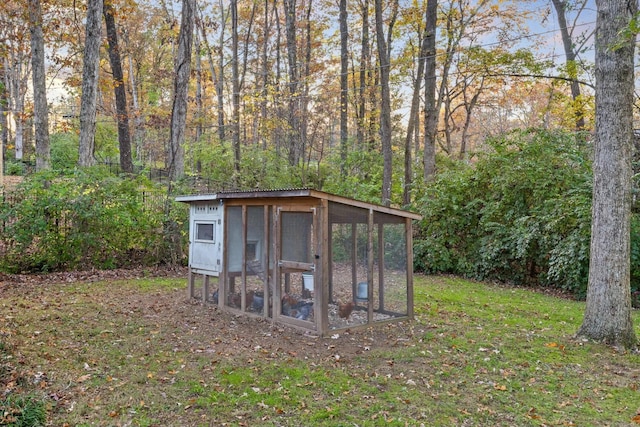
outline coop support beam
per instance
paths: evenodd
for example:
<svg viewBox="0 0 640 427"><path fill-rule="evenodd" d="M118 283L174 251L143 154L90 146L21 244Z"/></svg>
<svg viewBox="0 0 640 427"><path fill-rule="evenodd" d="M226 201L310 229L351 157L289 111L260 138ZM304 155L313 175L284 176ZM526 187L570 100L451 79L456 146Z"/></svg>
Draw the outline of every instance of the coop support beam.
<svg viewBox="0 0 640 427"><path fill-rule="evenodd" d="M352 300L354 299L357 291L357 253L358 255L357 248L358 244L357 243L357 224L355 221L351 223L351 231L352 233L351 238L352 242L351 253L351 260L352 264L351 268L352 274Z"/></svg>
<svg viewBox="0 0 640 427"><path fill-rule="evenodd" d="M270 294L269 290L270 274L269 259L271 248L270 244L271 239L270 230L270 224L269 217L270 205L265 204L263 212L264 234L264 249L262 256L262 263L263 267L266 272L264 276L263 283L264 300L262 313L262 317L268 317L270 308L269 299Z"/></svg>
<svg viewBox="0 0 640 427"><path fill-rule="evenodd" d="M374 213L373 209L369 209L368 222L367 233L368 231L367 256L368 265L367 272L367 280L368 284L367 288L368 294L367 302L368 306L368 323L373 323L373 267L374 261L373 257L374 253L373 248L373 241L374 219Z"/></svg>
<svg viewBox="0 0 640 427"><path fill-rule="evenodd" d="M384 252L384 226L381 220L378 225L378 277L379 283L378 285L379 289L378 296L379 306L378 310L383 312L384 308L384 277L385 273Z"/></svg>
<svg viewBox="0 0 640 427"><path fill-rule="evenodd" d="M203 278L202 299L202 304L206 304L209 293L209 290L210 276L206 274L202 274Z"/></svg>
<svg viewBox="0 0 640 427"><path fill-rule="evenodd" d="M317 309L315 313L316 324L316 328L323 336L328 329L328 298L326 297L330 279L330 267L331 263L330 252L330 232L331 226L328 219L328 201L323 200L316 219L318 234L318 243L316 263L317 267L314 273L316 284L315 286L314 305Z"/></svg>
<svg viewBox="0 0 640 427"><path fill-rule="evenodd" d="M194 298L195 286L195 275L192 271L190 267L189 269L188 278L188 286L187 293L188 299L190 299Z"/></svg>
<svg viewBox="0 0 640 427"><path fill-rule="evenodd" d="M414 303L413 280L413 254L412 231L412 218L405 218L406 253L407 267L406 265L407 273L407 314L410 319L412 319L414 315Z"/></svg>
<svg viewBox="0 0 640 427"><path fill-rule="evenodd" d="M247 246L247 206L242 204L242 230L241 234L242 244L242 253L241 260L242 258L241 274L240 307L241 311L246 311L246 284L247 280L246 267L247 256L246 252Z"/></svg>

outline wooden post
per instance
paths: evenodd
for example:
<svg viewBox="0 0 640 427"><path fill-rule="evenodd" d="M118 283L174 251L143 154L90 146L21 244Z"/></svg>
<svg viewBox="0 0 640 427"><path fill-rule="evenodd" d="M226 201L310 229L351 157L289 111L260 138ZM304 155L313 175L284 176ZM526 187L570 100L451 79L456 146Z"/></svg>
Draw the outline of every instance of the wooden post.
<svg viewBox="0 0 640 427"><path fill-rule="evenodd" d="M203 278L202 297L202 304L206 304L209 293L209 284L210 276L206 274L202 273Z"/></svg>
<svg viewBox="0 0 640 427"><path fill-rule="evenodd" d="M242 205L242 230L241 236L242 241L241 270L240 302L241 300L240 307L241 311L246 311L246 285L247 281L246 266L247 256L246 252L247 236L247 226L248 220L247 209L247 205Z"/></svg>
<svg viewBox="0 0 640 427"><path fill-rule="evenodd" d="M281 213L279 208L275 208L273 213L275 225L274 248L274 284L273 313L272 321L275 321L281 314L281 300L282 296L281 291L281 270L280 261L282 256L281 239L281 230L280 217Z"/></svg>
<svg viewBox="0 0 640 427"><path fill-rule="evenodd" d="M358 248L357 241L357 224L355 221L351 223L351 227L352 245L351 251L352 269L351 267L352 275L352 300L354 300L357 293L357 246Z"/></svg>
<svg viewBox="0 0 640 427"><path fill-rule="evenodd" d="M270 298L269 286L271 278L270 277L270 267L269 263L271 247L270 246L270 237L271 225L269 219L270 204L269 206L266 202L263 208L264 242L264 248L261 261L265 272L263 282L264 299L262 317L268 317L270 310L269 302Z"/></svg>
<svg viewBox="0 0 640 427"><path fill-rule="evenodd" d="M368 323L373 323L373 252L373 240L374 218L374 211L370 207L369 211L367 232L368 234L367 253L368 251L367 258L368 263L367 274L367 280L368 284L367 288L368 292L368 302L367 300L368 308Z"/></svg>
<svg viewBox="0 0 640 427"><path fill-rule="evenodd" d="M378 275L379 285L378 283L379 290L378 294L379 304L379 311L384 311L384 285L385 287L384 278L385 271L384 258L384 227L382 219L381 219L378 225Z"/></svg>
<svg viewBox="0 0 640 427"><path fill-rule="evenodd" d="M413 254L412 231L412 220L406 217L405 222L406 248L407 270L407 314L409 318L414 318L414 301L413 278Z"/></svg>
<svg viewBox="0 0 640 427"><path fill-rule="evenodd" d="M328 330L328 301L327 292L331 278L329 277L331 260L330 256L331 252L330 243L330 227L328 215L328 201L322 199L321 206L317 212L317 217L318 231L317 235L318 241L318 248L315 261L316 269L314 276L314 288L315 292L314 299L314 304L316 324L316 328L323 336Z"/></svg>
<svg viewBox="0 0 640 427"><path fill-rule="evenodd" d="M190 267L189 269L188 276L188 286L187 293L188 299L192 299L194 297L195 277Z"/></svg>

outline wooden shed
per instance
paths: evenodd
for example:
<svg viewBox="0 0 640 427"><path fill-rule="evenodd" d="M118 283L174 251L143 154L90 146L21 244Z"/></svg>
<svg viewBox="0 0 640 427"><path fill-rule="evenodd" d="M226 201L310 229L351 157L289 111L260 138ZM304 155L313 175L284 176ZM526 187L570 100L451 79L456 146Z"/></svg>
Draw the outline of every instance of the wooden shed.
<svg viewBox="0 0 640 427"><path fill-rule="evenodd" d="M190 204L188 296L217 304L223 309L269 319L324 335L343 328L351 328L413 317L412 220L421 219L418 214L355 200L309 189L231 191L205 195L179 196L176 201Z"/></svg>

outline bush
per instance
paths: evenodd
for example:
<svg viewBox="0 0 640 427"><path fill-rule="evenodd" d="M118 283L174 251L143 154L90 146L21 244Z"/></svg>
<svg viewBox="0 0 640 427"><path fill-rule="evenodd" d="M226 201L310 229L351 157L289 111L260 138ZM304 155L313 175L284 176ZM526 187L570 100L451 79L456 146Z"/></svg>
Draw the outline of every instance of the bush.
<svg viewBox="0 0 640 427"><path fill-rule="evenodd" d="M372 203L380 203L383 172L383 161L380 152L372 149L368 150L361 147L350 146L344 163L344 176L338 168L328 171L322 182L323 186L322 190L331 193L355 199ZM330 164L341 165L340 152L335 152L329 160Z"/></svg>
<svg viewBox="0 0 640 427"><path fill-rule="evenodd" d="M20 176L25 174L26 168L24 163L20 161L7 161L5 164L5 173L8 175Z"/></svg>
<svg viewBox="0 0 640 427"><path fill-rule="evenodd" d="M51 141L50 145L51 149L51 167L55 170L70 170L76 167L78 160L78 136L74 133L56 133L51 135Z"/></svg>
<svg viewBox="0 0 640 427"><path fill-rule="evenodd" d="M166 191L141 178L130 180L107 175L98 168L78 170L74 176L57 176L52 172L35 173L19 187L15 202L5 201L0 212L0 223L6 224L0 235L4 243L5 253L0 262L0 268L12 272L40 272L58 270L125 267L134 264L156 264L182 261L181 250L168 242L176 241L175 236L167 236L166 232L179 233L178 244L181 248L186 238L187 211L185 207L177 204L174 209L165 209L175 202L166 199Z"/></svg>
<svg viewBox="0 0 640 427"><path fill-rule="evenodd" d="M550 286L584 295L588 275L591 194L591 171L590 146L581 135L537 130L516 132L488 141L489 150L479 156L476 164L443 172L424 190L424 194L418 202L423 216L415 245L416 268L428 272L447 272L480 279L492 279L520 284Z"/></svg>
<svg viewBox="0 0 640 427"><path fill-rule="evenodd" d="M226 143L220 143L212 145L204 140L193 144L188 147L189 151L193 158L194 165L198 165L199 169L191 172L200 174L202 178L208 181L211 188L218 190L227 189L269 189L314 186L309 184L308 171L301 166L292 167L277 153L273 150L265 150L259 146L243 147L241 160L239 166L240 172L234 171L234 157L231 145Z"/></svg>

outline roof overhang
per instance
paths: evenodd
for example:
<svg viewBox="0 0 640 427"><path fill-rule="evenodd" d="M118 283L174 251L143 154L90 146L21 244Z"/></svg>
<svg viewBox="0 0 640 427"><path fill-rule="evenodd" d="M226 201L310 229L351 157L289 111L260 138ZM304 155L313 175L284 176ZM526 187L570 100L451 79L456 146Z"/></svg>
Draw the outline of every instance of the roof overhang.
<svg viewBox="0 0 640 427"><path fill-rule="evenodd" d="M224 191L213 194L208 194L180 196L176 197L176 201L186 203L205 202L217 200L236 199L251 199L262 198L271 199L286 198L309 197L361 208L397 216L418 220L422 219L422 215L404 210L361 201L316 190L308 189L301 189L258 190L240 191Z"/></svg>

